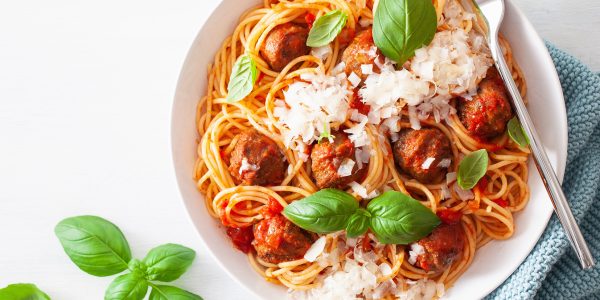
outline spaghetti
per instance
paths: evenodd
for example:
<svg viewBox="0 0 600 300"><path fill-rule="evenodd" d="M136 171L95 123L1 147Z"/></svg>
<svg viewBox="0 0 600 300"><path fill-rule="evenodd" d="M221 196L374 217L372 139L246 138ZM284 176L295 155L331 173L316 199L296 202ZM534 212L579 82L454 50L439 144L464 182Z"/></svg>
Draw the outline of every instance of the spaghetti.
<svg viewBox="0 0 600 300"><path fill-rule="evenodd" d="M213 64L208 66L208 92L198 103L197 128L200 137L194 174L198 189L205 195L206 207L212 216L220 219L225 226L241 228L251 226L263 218L261 212L273 199L282 206L310 195L319 190L311 175L311 169L304 152L289 146L282 134L286 129L274 113L277 99L284 99L284 92L304 74L324 73L331 74L340 60L344 47L341 35L331 43L330 54L323 60L313 55L305 55L295 58L279 72L273 71L259 53L268 35L276 26L291 22L305 24L307 13L317 18L334 9L342 10L349 16L344 30L353 33L372 23L375 2L368 0L316 0L278 1L264 0L263 4L242 15L238 25L215 56ZM529 190L527 183L529 149L514 144L505 133L492 141L483 141L471 136L456 114L450 114L446 120L438 122L431 117L419 120L422 126L437 128L451 141L452 162L447 171L456 172L461 157L479 149L489 149L490 159L485 178L472 190L472 199L465 200L461 192L445 182L434 184L421 183L398 171L395 165L390 143L375 124L367 124L365 128L371 151L366 174L359 184L366 189L366 194L391 189L410 195L435 212L446 210L460 213L460 220L465 242L462 252L445 271L434 275L408 262L409 247L402 245L379 245L371 233L359 238L357 243L369 244L377 265L387 264L390 270L378 273L377 283L392 281L402 289L408 289L410 280L429 279L448 288L464 273L471 263L478 249L493 240L510 238L516 229L512 214L523 209L528 202ZM242 132L252 128L276 143L289 165L284 180L277 186L238 185L228 170L228 160ZM333 273L332 264L344 264L348 254L336 252L340 245L348 247L351 243L342 232L327 234L324 253L337 258L310 262L303 258L276 264L263 261L251 251L247 254L251 265L267 280L295 290L309 290L320 286L325 275ZM228 81L236 60L245 52L255 61L260 76L252 92L240 102L226 102ZM433 0L438 20L438 31L450 29L445 12L450 4L459 9L460 13L467 14L462 5L454 0ZM508 42L502 38L501 45L508 64L523 96L526 92L526 86L522 73L514 60ZM399 127L411 128L410 112L407 105L401 109ZM472 18L460 21L458 26L467 33L479 28ZM369 200L354 189L348 187L347 191L364 203ZM347 119L343 124L331 125L350 128L355 122ZM449 105L456 107L456 101L452 100ZM392 292L383 297L392 298Z"/></svg>

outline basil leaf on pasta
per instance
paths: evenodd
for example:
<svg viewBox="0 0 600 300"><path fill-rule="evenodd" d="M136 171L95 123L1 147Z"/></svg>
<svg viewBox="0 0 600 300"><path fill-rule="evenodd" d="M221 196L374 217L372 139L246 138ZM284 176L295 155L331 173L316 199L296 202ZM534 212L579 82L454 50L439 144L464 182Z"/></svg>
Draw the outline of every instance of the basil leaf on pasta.
<svg viewBox="0 0 600 300"><path fill-rule="evenodd" d="M258 75L256 65L252 58L249 55L245 54L240 56L233 66L232 71L228 85L228 94L226 98L228 102L236 102L241 100L252 92L253 87Z"/></svg>
<svg viewBox="0 0 600 300"><path fill-rule="evenodd" d="M464 157L460 163L458 169L457 178L457 182L460 188L464 190L472 189L485 174L487 170L488 164L488 155L486 149L480 149L482 150L475 151Z"/></svg>
<svg viewBox="0 0 600 300"><path fill-rule="evenodd" d="M340 10L333 10L320 17L314 22L312 27L309 33L306 45L310 47L319 47L324 46L332 42L335 38L340 32L345 25L347 20L347 14Z"/></svg>
<svg viewBox="0 0 600 300"><path fill-rule="evenodd" d="M102 218L95 216L79 216L65 219L58 223L55 229L55 234L59 239L66 253L73 262L82 270L92 275L99 276L105 276L117 274L126 269L131 258L131 252L128 243L120 229L112 223Z"/></svg>
<svg viewBox="0 0 600 300"><path fill-rule="evenodd" d="M283 215L298 226L304 229L312 232L324 234L345 229L351 216L354 214L359 207L357 200L351 195L343 191L335 189L323 189L303 199L295 201L284 208Z"/></svg>
<svg viewBox="0 0 600 300"><path fill-rule="evenodd" d="M436 227L440 224L440 220L430 209L423 205L418 201L400 192L394 191L387 191L370 202L367 207L367 211L371 214L370 223L371 229L379 241L384 244L409 244L418 240L428 235Z"/></svg>
<svg viewBox="0 0 600 300"><path fill-rule="evenodd" d="M431 0L380 0L374 15L373 34L373 38L376 45L382 52L385 56L401 65L414 55L415 50L427 45L431 42L435 34L437 26L437 19L436 12Z"/></svg>
<svg viewBox="0 0 600 300"><path fill-rule="evenodd" d="M518 120L517 117L513 117L508 123L507 125L508 129L508 134L512 140L520 146L525 147L529 144L529 140Z"/></svg>
<svg viewBox="0 0 600 300"><path fill-rule="evenodd" d="M369 226L370 218L371 216L369 212L361 208L360 208L349 218L348 224L346 228L346 232L348 237L356 237L364 234L368 230Z"/></svg>

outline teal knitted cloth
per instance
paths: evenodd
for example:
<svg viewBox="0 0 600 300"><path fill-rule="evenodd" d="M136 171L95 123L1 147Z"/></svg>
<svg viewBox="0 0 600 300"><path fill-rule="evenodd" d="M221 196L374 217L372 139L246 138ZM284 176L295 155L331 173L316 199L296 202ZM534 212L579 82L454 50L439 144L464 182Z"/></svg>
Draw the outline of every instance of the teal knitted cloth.
<svg viewBox="0 0 600 300"><path fill-rule="evenodd" d="M548 48L559 75L566 102L569 136L567 166L563 186L564 191L568 198L574 215L580 226L594 256L600 264L600 76L592 72L578 60L549 44ZM600 298L600 269L599 265L589 270L582 270L575 254L572 250L557 218L553 216L537 244L527 258L507 280L485 299L561 299Z"/></svg>

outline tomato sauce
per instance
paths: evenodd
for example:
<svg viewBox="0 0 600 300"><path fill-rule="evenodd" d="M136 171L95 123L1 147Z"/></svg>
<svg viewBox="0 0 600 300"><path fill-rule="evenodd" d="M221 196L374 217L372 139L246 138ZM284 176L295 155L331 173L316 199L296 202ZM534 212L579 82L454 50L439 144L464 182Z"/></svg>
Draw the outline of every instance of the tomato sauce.
<svg viewBox="0 0 600 300"><path fill-rule="evenodd" d="M309 30L312 29L313 24L316 18L315 15L311 14L312 13L307 13L305 16L305 20L308 26Z"/></svg>
<svg viewBox="0 0 600 300"><path fill-rule="evenodd" d="M362 100L358 92L358 90L355 90L353 96L350 101L348 106L352 109L357 109L359 113L360 113L366 116L369 112L370 110L370 106L362 102Z"/></svg>
<svg viewBox="0 0 600 300"><path fill-rule="evenodd" d="M451 225L453 224L457 224L460 220L462 216L462 213L458 211L454 211L449 209L442 209L444 210L440 210L436 213L443 223Z"/></svg>
<svg viewBox="0 0 600 300"><path fill-rule="evenodd" d="M507 207L509 206L509 202L507 200L500 198L496 199L492 199L491 201L497 204L502 207Z"/></svg>
<svg viewBox="0 0 600 300"><path fill-rule="evenodd" d="M355 30L347 27L344 27L341 31L338 36L338 40L340 44L340 45L344 46L348 44L354 39L355 35Z"/></svg>
<svg viewBox="0 0 600 300"><path fill-rule="evenodd" d="M286 220L283 216L279 217L273 216L265 221L259 222L256 227L255 238L259 244L267 246L272 249L278 249L282 242L285 234L284 227L285 229L285 220Z"/></svg>
<svg viewBox="0 0 600 300"><path fill-rule="evenodd" d="M265 219L267 219L279 214L283 211L283 206L275 199L269 196L267 205L261 210L261 213Z"/></svg>
<svg viewBox="0 0 600 300"><path fill-rule="evenodd" d="M227 227L226 231L231 240L236 248L244 253L248 253L251 249L252 245L252 241L254 240L253 229L251 225L247 227L239 228L231 227Z"/></svg>

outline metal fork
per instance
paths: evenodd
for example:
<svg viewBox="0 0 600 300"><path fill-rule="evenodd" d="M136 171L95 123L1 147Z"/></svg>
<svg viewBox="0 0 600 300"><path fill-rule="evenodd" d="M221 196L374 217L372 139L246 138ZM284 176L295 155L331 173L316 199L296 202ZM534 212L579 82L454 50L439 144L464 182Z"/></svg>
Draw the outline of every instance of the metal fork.
<svg viewBox="0 0 600 300"><path fill-rule="evenodd" d="M595 262L587 245L575 220L557 177L544 150L543 146L518 89L513 79L510 71L507 65L498 43L498 32L503 19L505 9L504 0L476 0L474 13L485 22L478 23L486 33L486 38L495 64L512 98L512 105L523 128L530 141L530 146L536 166L540 174L553 205L556 214L563 227L572 247L576 253L583 269L587 269L593 267Z"/></svg>

